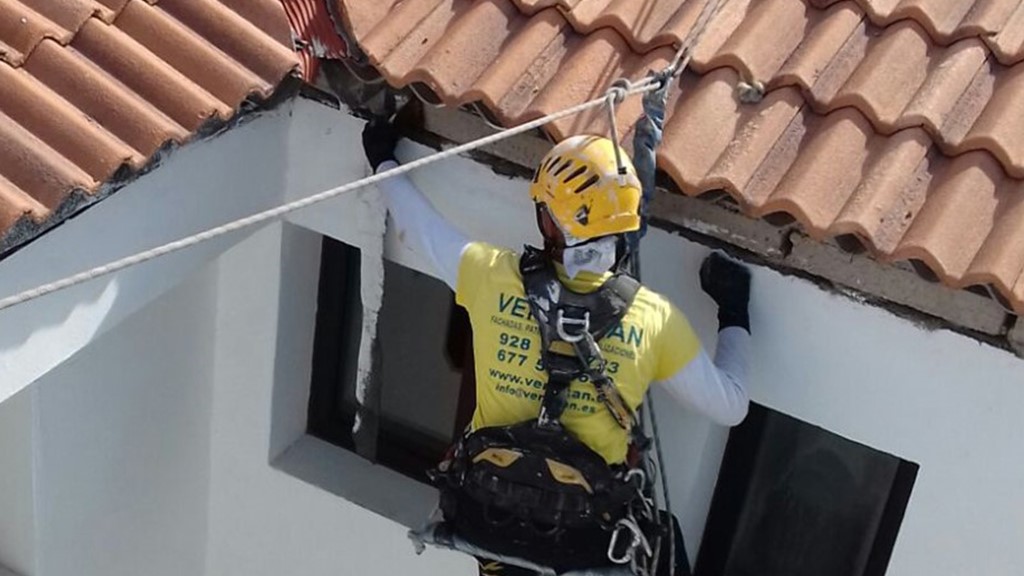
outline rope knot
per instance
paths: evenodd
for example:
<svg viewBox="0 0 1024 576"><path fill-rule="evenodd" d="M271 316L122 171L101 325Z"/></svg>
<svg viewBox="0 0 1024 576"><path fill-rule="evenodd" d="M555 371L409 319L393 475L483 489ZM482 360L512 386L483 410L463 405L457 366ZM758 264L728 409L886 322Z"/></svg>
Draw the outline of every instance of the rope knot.
<svg viewBox="0 0 1024 576"><path fill-rule="evenodd" d="M633 83L624 78L619 78L612 83L606 94L613 104L618 104L624 101L629 92L633 87Z"/></svg>

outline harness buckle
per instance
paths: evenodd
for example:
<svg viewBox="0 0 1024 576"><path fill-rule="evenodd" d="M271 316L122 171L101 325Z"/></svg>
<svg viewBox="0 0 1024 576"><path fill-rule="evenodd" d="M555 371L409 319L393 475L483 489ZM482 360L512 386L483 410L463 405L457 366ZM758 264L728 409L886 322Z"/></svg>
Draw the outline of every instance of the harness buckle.
<svg viewBox="0 0 1024 576"><path fill-rule="evenodd" d="M563 340L570 343L574 343L582 341L589 333L590 321L590 311L584 309L583 318L572 318L565 315L565 308L558 308L556 316L556 330L559 337ZM574 333L569 333L566 329L567 326L571 326L579 330Z"/></svg>

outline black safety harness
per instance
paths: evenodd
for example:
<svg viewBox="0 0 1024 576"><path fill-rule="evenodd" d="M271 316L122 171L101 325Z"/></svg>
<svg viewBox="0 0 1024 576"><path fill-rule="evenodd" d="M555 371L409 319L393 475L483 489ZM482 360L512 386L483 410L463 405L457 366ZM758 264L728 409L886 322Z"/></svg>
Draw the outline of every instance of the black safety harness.
<svg viewBox="0 0 1024 576"><path fill-rule="evenodd" d="M649 496L653 481L646 455L648 441L633 410L627 405L606 371L607 364L597 344L621 322L639 289L639 282L625 273L612 274L597 291L585 294L572 291L560 282L552 263L541 251L528 246L519 263L523 284L533 315L539 326L542 362L548 377L538 419L522 423L476 430L464 437L430 477L441 490L441 508L445 518L463 538L474 540L479 546L509 556L528 548L531 560L551 566L594 567L628 563L636 574L649 574L656 554L650 542L659 540L664 533ZM570 384L578 379L592 383L597 397L621 427L631 432L633 454L640 454L623 465L609 466L602 457L568 432L559 421L567 406Z"/></svg>

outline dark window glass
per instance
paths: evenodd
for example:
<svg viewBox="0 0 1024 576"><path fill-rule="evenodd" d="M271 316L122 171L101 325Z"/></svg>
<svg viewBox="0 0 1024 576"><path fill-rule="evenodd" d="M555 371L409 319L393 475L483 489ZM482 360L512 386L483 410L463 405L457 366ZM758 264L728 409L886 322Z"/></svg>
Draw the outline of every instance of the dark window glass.
<svg viewBox="0 0 1024 576"><path fill-rule="evenodd" d="M695 572L699 575L758 576L880 576L885 572L918 468L916 464L844 438L834 433L761 406L753 405L748 419L730 434Z"/></svg>
<svg viewBox="0 0 1024 576"><path fill-rule="evenodd" d="M423 482L426 470L438 463L465 414L458 414L464 372L472 374L471 354L467 365L467 352L470 340L468 322L454 304L451 291L440 281L386 260L384 266L384 298L377 318L376 342L371 353L370 385L376 390L361 407L356 395L360 349L364 336L364 314L360 289L360 251L356 248L325 237L322 252L307 432ZM352 433L358 419L363 430L357 435Z"/></svg>

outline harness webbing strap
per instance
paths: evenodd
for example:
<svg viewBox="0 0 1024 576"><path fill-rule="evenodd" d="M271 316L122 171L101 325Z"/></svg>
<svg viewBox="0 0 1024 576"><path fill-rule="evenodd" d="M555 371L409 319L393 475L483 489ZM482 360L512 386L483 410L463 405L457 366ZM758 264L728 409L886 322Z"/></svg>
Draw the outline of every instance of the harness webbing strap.
<svg viewBox="0 0 1024 576"><path fill-rule="evenodd" d="M538 422L542 425L557 425L567 403L567 391L572 381L584 375L595 385L596 394L622 428L635 432L639 422L605 371L606 364L597 342L609 334L626 314L641 285L634 279L625 273L618 273L606 280L598 290L584 294L573 291L561 283L553 266L540 250L527 246L519 261L524 287L533 315L539 326L542 344L542 359L548 378Z"/></svg>

